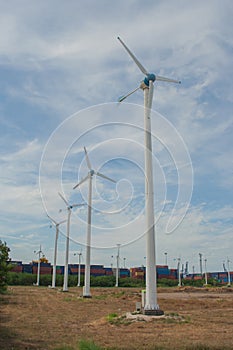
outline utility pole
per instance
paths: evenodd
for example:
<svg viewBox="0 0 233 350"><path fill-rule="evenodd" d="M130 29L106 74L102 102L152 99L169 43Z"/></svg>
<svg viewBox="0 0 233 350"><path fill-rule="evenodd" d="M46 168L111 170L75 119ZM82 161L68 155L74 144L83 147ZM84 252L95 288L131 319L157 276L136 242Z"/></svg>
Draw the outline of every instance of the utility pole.
<svg viewBox="0 0 233 350"><path fill-rule="evenodd" d="M208 283L207 274L207 259L204 259L205 267L205 285L209 284Z"/></svg>
<svg viewBox="0 0 233 350"><path fill-rule="evenodd" d="M165 257L165 264L167 267L168 262L167 257L167 252L164 253Z"/></svg>
<svg viewBox="0 0 233 350"><path fill-rule="evenodd" d="M193 274L193 280L194 278L195 270L195 266L193 264L192 268Z"/></svg>
<svg viewBox="0 0 233 350"><path fill-rule="evenodd" d="M201 277L203 275L202 264L202 255L200 252L199 255L200 261L199 259L200 263L200 271Z"/></svg>
<svg viewBox="0 0 233 350"><path fill-rule="evenodd" d="M120 249L120 244L117 244L117 255L116 260L117 260L116 275L116 282L115 287L118 287L119 277L119 265Z"/></svg>
<svg viewBox="0 0 233 350"><path fill-rule="evenodd" d="M228 287L232 286L231 285L230 274L230 261L228 257L227 261L227 265L228 275Z"/></svg>
<svg viewBox="0 0 233 350"><path fill-rule="evenodd" d="M189 274L188 261L186 261L185 268L185 275L188 275Z"/></svg>
<svg viewBox="0 0 233 350"><path fill-rule="evenodd" d="M180 264L181 259L179 257L178 259L178 279L179 283L178 281L178 287L181 287L181 272L180 269L181 271L180 267L181 263Z"/></svg>

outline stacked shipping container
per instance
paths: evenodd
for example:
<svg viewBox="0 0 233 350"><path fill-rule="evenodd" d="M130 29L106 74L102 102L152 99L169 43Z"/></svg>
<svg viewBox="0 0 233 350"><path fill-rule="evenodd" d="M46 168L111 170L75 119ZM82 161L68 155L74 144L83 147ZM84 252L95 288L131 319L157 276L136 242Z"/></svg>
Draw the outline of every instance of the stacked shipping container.
<svg viewBox="0 0 233 350"><path fill-rule="evenodd" d="M120 278L128 277L130 276L133 278L138 279L145 280L146 272L146 268L143 266L139 267L134 267L129 269L123 268L119 269ZM24 264L20 261L12 261L10 262L13 266L12 272L21 273L28 273L37 274L38 262L33 262L29 264ZM167 265L157 265L156 268L157 274L157 278L160 279L164 278L169 279L178 279L177 269L169 269ZM90 271L92 276L109 276L114 275L115 269L108 267L105 268L103 265L91 265ZM208 272L208 278L212 278L216 279L219 283L228 283L228 272ZM40 263L40 274L52 274L52 265L49 263ZM68 269L68 273L72 275L77 275L79 264L69 264ZM198 280L204 278L204 274L188 274L185 278L189 279ZM59 266L59 264L56 268L56 273L59 275L64 275L64 266ZM81 275L85 275L85 265L81 263L80 268ZM233 272L230 272L230 281L233 282Z"/></svg>

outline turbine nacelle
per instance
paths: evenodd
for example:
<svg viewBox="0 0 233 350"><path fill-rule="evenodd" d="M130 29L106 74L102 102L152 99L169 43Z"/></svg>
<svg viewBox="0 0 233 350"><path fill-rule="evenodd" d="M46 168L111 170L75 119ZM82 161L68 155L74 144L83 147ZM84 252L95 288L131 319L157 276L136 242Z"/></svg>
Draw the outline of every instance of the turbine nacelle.
<svg viewBox="0 0 233 350"><path fill-rule="evenodd" d="M131 57L140 70L145 76L144 80L143 81L138 88L135 89L126 95L119 98L117 102L121 102L140 88L145 89L145 88L149 88L150 82L150 80L153 84L156 81L161 81L175 83L181 83L181 81L176 80L160 76L156 75L153 73L149 73L146 68L142 65L136 57L131 51L125 44L121 39L119 36L118 39L121 43L125 49Z"/></svg>
<svg viewBox="0 0 233 350"><path fill-rule="evenodd" d="M89 170L88 174L85 178L81 179L81 181L72 188L75 189L81 185L83 183L89 178L94 176L95 175L101 177L110 181L114 183L116 183L116 181L98 172L93 169L92 168L91 163L86 149L84 146L85 157L87 166Z"/></svg>
<svg viewBox="0 0 233 350"><path fill-rule="evenodd" d="M152 73L150 73L145 77L144 81L145 85L147 85L149 88L149 81L153 81L153 83L156 79L156 75Z"/></svg>

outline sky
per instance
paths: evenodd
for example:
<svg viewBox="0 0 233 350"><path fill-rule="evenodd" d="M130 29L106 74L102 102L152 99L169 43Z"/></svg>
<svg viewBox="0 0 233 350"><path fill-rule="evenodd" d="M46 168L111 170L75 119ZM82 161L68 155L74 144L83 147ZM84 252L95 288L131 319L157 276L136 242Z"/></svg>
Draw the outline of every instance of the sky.
<svg viewBox="0 0 233 350"><path fill-rule="evenodd" d="M84 183L73 191L73 187L88 173L84 150L85 145L93 169L116 181L116 184L101 177L93 176L92 217L92 241L91 264L116 265L117 244L120 244L120 264L128 267L146 265L144 139L143 112L143 90L137 91L119 105L118 98L137 88L145 78L116 37L120 36L148 71L158 75L181 80L181 85L155 81L151 120L155 216L156 264L165 264L165 252L170 267L175 268L179 257L183 264L189 261L189 270L199 272L199 253L207 260L207 271L221 271L227 259L233 270L233 163L232 159L233 143L233 108L232 58L233 50L232 28L233 6L231 0L183 1L142 1L136 0L110 2L106 0L92 1L43 1L15 0L7 2L0 0L0 108L1 220L0 239L10 247L12 260L19 260L27 263L35 259L40 245L45 256L53 263L55 229L47 215L59 222L67 218L67 206L58 194L59 191L69 204L84 204L71 210L69 263L78 263L77 253L82 251L82 262L85 262L85 252L88 192L88 182ZM58 264L64 265L67 227L64 222L60 227L58 246Z"/></svg>

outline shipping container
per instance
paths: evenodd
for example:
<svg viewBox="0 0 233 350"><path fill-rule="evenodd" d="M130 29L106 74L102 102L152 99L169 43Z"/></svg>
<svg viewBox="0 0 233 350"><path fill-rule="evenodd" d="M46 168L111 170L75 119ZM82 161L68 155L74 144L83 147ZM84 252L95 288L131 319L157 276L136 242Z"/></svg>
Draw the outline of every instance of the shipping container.
<svg viewBox="0 0 233 350"><path fill-rule="evenodd" d="M23 264L23 272L26 273L32 273L32 264Z"/></svg>
<svg viewBox="0 0 233 350"><path fill-rule="evenodd" d="M50 267L45 267L41 266L40 269L40 273L41 275L46 274L51 274L52 272L52 268ZM38 270L38 267L37 266L33 266L32 268L32 272L33 274L37 274Z"/></svg>
<svg viewBox="0 0 233 350"><path fill-rule="evenodd" d="M168 277L169 273L170 275L169 270L163 270L157 269L156 273L157 271L157 274L167 275Z"/></svg>
<svg viewBox="0 0 233 350"><path fill-rule="evenodd" d="M173 275L169 275L168 278L172 280L176 280L177 278L177 277Z"/></svg>
<svg viewBox="0 0 233 350"><path fill-rule="evenodd" d="M69 267L69 274L73 275L77 275L78 273L78 268L76 267Z"/></svg>
<svg viewBox="0 0 233 350"><path fill-rule="evenodd" d="M130 275L130 274L129 270L120 270L120 277L129 277Z"/></svg>
<svg viewBox="0 0 233 350"><path fill-rule="evenodd" d="M169 275L163 274L157 274L157 278L160 279L168 279Z"/></svg>
<svg viewBox="0 0 233 350"><path fill-rule="evenodd" d="M145 272L144 274L144 271L137 271L139 272L135 272L134 275L137 276L144 276Z"/></svg>
<svg viewBox="0 0 233 350"><path fill-rule="evenodd" d="M198 275L194 275L193 279L196 280L201 280L202 278L202 276Z"/></svg>
<svg viewBox="0 0 233 350"><path fill-rule="evenodd" d="M14 265L12 269L10 270L11 272L22 273L23 271L23 266L21 265Z"/></svg>
<svg viewBox="0 0 233 350"><path fill-rule="evenodd" d="M102 265L91 265L91 270L92 268L97 269L102 269L105 267Z"/></svg>
<svg viewBox="0 0 233 350"><path fill-rule="evenodd" d="M40 266L47 267L51 267L51 263L46 263L42 262L41 261ZM33 261L32 264L33 266L37 266L38 264L38 262Z"/></svg>

